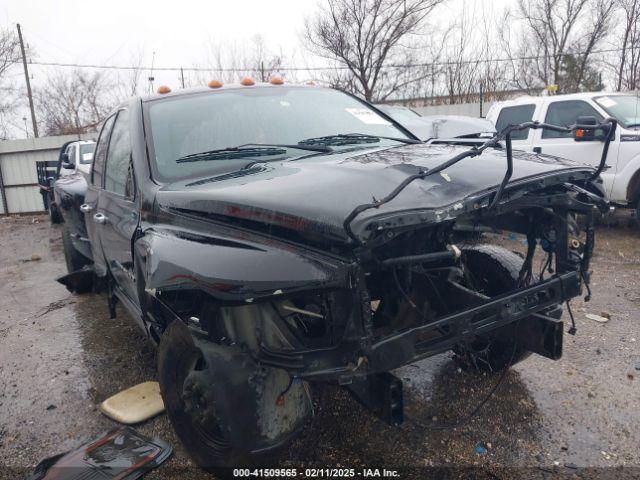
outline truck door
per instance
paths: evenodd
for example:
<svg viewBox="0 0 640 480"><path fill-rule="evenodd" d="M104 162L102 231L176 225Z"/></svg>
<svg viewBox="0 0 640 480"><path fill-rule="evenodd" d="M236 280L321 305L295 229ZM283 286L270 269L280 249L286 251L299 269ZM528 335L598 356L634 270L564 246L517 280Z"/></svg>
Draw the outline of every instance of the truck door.
<svg viewBox="0 0 640 480"><path fill-rule="evenodd" d="M573 139L573 133L565 133L548 130L538 130L533 141L534 149L540 153L552 155L595 166L599 165L603 146L603 142L599 141L577 142ZM544 122L555 125L568 126L575 124L579 116L592 116L601 122L605 117L593 106L585 100L549 100L544 115ZM602 173L605 189L610 194L613 181L617 151L612 141L608 154L607 163L611 168Z"/></svg>
<svg viewBox="0 0 640 480"><path fill-rule="evenodd" d="M103 183L104 169L110 136L115 118L115 115L111 115L105 120L101 129L96 147L91 173L87 181L87 189L85 194L84 203L79 207L84 216L84 222L86 226L87 235L90 240L91 251L94 262L94 269L99 276L106 276L107 268L103 256L97 229L98 225L93 218L97 208L99 194L102 188Z"/></svg>
<svg viewBox="0 0 640 480"><path fill-rule="evenodd" d="M496 131L501 132L507 126L532 121L536 108L536 104L524 104L504 107L500 111L496 123ZM532 133L531 129L525 129L527 130L515 131L511 134L513 148L528 151L532 150L530 146Z"/></svg>
<svg viewBox="0 0 640 480"><path fill-rule="evenodd" d="M137 305L132 249L132 239L138 226L138 210L135 203L135 184L133 172L131 139L130 134L130 122L128 110L125 109L118 111L109 142L104 173L103 188L100 192L97 209L93 219L96 225L105 262L118 287Z"/></svg>

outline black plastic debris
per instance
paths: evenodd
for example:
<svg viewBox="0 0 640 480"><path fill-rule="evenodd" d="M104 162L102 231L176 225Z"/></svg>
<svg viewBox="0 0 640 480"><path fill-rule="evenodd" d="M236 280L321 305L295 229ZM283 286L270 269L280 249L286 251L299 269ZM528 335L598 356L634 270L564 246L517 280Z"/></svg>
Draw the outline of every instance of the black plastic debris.
<svg viewBox="0 0 640 480"><path fill-rule="evenodd" d="M90 443L68 452L43 460L35 469L29 480L101 480L114 479L133 480L138 478L150 470L158 466L168 458L172 452L172 447L162 440L156 439L150 439L140 434L130 427L123 426L112 430L95 439Z"/></svg>

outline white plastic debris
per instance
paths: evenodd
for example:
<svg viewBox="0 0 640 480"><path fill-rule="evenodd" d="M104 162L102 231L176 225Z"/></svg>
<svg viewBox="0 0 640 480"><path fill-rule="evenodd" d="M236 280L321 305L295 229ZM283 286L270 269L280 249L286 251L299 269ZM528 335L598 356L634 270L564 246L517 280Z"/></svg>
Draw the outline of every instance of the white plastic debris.
<svg viewBox="0 0 640 480"><path fill-rule="evenodd" d="M587 318L595 321L601 323L606 323L610 320L609 319L600 315L587 313L586 316Z"/></svg>

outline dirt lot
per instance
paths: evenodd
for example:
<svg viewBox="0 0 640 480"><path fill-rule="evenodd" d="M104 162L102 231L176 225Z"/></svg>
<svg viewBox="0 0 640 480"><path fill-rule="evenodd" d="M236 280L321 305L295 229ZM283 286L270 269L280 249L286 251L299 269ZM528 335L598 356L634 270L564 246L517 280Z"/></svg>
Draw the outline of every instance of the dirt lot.
<svg viewBox="0 0 640 480"><path fill-rule="evenodd" d="M547 478L556 474L590 476L640 477L640 332L638 321L640 309L640 234L623 221L621 225L599 227L593 281L594 298L590 303L572 302L578 325L577 336L565 335L565 354L558 363L534 356L511 370L493 398L469 424L450 430L432 430L430 424L456 420L470 411L498 380L498 375L478 376L459 371L446 353L401 369L397 374L405 380L407 419L402 428L387 427L357 405L344 391L329 386L316 390L315 415L303 434L285 454L285 466L400 468L402 478L421 478L433 476L466 477L472 473L479 478ZM41 459L77 446L115 425L97 410L98 403L122 389L155 377L155 353L120 307L115 321L108 318L106 299L97 295L72 295L54 280L65 271L59 228L50 226L46 217L0 218L0 468L0 477L12 478L28 471ZM175 449L172 459L146 478L199 478L205 474L193 466L175 436L165 414L138 426L140 432L167 440ZM585 313L610 313L609 323L598 323L585 317ZM503 242L522 247L519 239L507 239ZM475 452L478 444L487 448L485 455Z"/></svg>

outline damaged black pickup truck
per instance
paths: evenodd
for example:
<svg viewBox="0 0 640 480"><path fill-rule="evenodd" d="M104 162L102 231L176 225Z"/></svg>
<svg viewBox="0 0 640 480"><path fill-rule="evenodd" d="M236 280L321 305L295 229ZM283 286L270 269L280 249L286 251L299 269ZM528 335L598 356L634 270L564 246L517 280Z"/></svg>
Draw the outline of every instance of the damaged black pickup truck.
<svg viewBox="0 0 640 480"><path fill-rule="evenodd" d="M119 300L158 347L158 375L167 411L176 432L197 463L210 468L255 464L296 435L312 412L312 383L332 381L349 389L359 401L389 423L398 424L403 421L402 382L388 371L422 358L452 350L469 369L496 371L506 369L533 352L556 360L562 354L561 304L581 294L589 278L589 263L594 243L593 216L609 208L598 179L600 170L548 156L511 151L510 131L534 127L576 132L575 140L596 141L595 131L605 132L603 159L616 123L583 118L584 124L562 127L531 123L512 126L484 143L455 140L423 143L381 111L348 94L328 88L245 82L241 85L205 87L130 100L107 118L101 130L83 205L85 226L66 218L64 228L90 246L92 261L67 262L80 267L60 280L72 290L106 289L112 316ZM498 246L478 242L478 231L506 230L527 236L528 250L524 258ZM535 251L542 254L547 268L540 272L532 270ZM65 243L68 257L76 256L73 243Z"/></svg>

